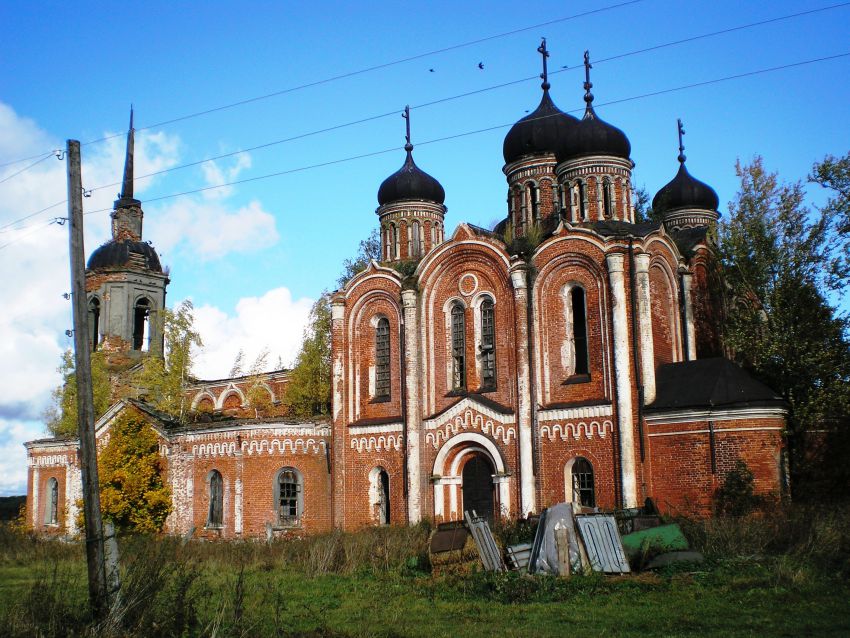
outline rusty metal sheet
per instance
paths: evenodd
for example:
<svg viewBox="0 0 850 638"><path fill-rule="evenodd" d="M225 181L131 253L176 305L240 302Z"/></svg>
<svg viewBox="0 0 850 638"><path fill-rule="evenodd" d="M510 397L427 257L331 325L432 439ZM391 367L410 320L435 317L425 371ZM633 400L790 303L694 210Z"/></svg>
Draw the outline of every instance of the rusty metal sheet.
<svg viewBox="0 0 850 638"><path fill-rule="evenodd" d="M452 529L439 529L433 533L430 543L430 549L431 553L438 553L456 550L462 550L470 533L463 527L459 526Z"/></svg>
<svg viewBox="0 0 850 638"><path fill-rule="evenodd" d="M616 521L612 514L582 514L575 517L578 528L593 570L605 573L627 573L631 571L624 552Z"/></svg>

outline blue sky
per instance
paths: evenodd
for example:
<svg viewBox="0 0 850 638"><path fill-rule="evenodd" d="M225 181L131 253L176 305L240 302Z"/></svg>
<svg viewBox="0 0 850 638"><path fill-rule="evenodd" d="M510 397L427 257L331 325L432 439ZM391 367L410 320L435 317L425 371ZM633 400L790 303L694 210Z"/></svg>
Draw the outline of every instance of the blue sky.
<svg viewBox="0 0 850 638"><path fill-rule="evenodd" d="M511 2L303 3L4 3L0 8L0 164L63 147L66 137L86 142L125 131L130 103L135 104L138 148L137 174L161 170L379 115L387 116L139 181L136 194L145 203L145 234L172 269L169 303L192 298L207 346L195 370L202 376L224 375L241 346L249 359L268 346L272 362L292 360L309 306L324 288L333 288L343 262L376 224L376 191L382 180L403 163L404 124L399 112L410 103L415 160L445 186L449 230L462 220L488 227L506 214L501 145L509 126L539 103L539 37L548 38L553 99L564 111L582 109L582 51L599 60L738 26L839 4L835 2L687 2L645 0L567 20L561 19L618 4L611 2L537 2L523 10ZM814 162L827 154L844 155L850 146L849 98L850 56L638 99L642 95L726 77L850 52L850 5L594 64L592 75L598 115L624 130L631 140L635 183L654 193L676 174L676 117L685 120L687 165L693 174L716 188L724 207L736 190L734 162L762 154L768 167L787 180L804 178ZM68 289L66 228L45 223L66 211L62 205L0 232L0 293L14 302L0 321L0 373L6 390L0 400L0 494L25 492L25 460L20 442L44 435L40 416L58 379L55 370L70 322L70 308L60 295ZM51 158L0 184L0 227L65 198L64 163ZM120 179L123 138L83 145L83 186L97 190L85 202L87 212L109 207L119 187L97 188ZM153 124L438 50L445 51L153 128ZM152 201L158 197L389 149L393 151L217 190ZM88 252L108 237L108 212L86 216ZM33 162L0 166L0 181ZM421 107L427 103L476 91L473 95Z"/></svg>

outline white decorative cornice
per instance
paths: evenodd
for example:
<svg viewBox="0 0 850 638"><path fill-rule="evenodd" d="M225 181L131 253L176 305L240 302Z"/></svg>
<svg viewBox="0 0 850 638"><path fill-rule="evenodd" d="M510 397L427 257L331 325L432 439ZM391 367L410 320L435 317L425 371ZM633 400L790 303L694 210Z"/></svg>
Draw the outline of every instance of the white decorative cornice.
<svg viewBox="0 0 850 638"><path fill-rule="evenodd" d="M516 422L516 415L512 413L510 414L503 414L492 409L480 403L469 397L466 397L443 413L435 417L424 420L423 424L425 429L435 429L439 428L441 424L462 414L467 410L472 409L493 420L503 424L512 424Z"/></svg>
<svg viewBox="0 0 850 638"><path fill-rule="evenodd" d="M376 425L370 425L366 424L362 425L357 425L353 424L348 427L349 431L352 436L361 435L374 434L391 433L402 432L403 428L403 424L400 422L394 423Z"/></svg>
<svg viewBox="0 0 850 638"><path fill-rule="evenodd" d="M740 407L742 408L704 409L706 408L677 410L645 414L645 420L648 425L657 426L689 422L716 421L721 421L786 418L787 409L783 407Z"/></svg>
<svg viewBox="0 0 850 638"><path fill-rule="evenodd" d="M613 404L603 404L601 405L595 405L566 408L546 409L537 411L538 421L562 420L561 421L580 419L586 419L600 417L609 417L613 415Z"/></svg>

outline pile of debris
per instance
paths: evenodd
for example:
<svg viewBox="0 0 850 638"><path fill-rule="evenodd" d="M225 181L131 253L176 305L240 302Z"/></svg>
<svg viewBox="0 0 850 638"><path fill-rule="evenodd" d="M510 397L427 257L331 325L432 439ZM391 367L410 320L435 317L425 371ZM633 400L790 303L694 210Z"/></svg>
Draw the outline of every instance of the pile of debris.
<svg viewBox="0 0 850 638"><path fill-rule="evenodd" d="M561 503L546 509L540 514L533 542L508 546L503 549L496 542L487 519L469 511L464 513L465 521L442 524L437 527L430 540L431 563L436 573L461 573L470 571L480 563L486 571L518 570L532 574L550 574L566 576L594 571L609 574L623 574L642 569L655 569L677 562L702 563L702 555L689 549L688 543L678 525L664 523L648 499L644 508L607 512L573 503Z"/></svg>

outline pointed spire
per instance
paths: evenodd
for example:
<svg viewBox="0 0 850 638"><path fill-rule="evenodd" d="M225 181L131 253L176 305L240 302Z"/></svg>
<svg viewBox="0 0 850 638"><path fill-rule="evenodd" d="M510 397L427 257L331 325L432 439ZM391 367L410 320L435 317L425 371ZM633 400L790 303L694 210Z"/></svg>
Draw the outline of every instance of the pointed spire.
<svg viewBox="0 0 850 638"><path fill-rule="evenodd" d="M548 80L547 58L550 56L546 46L546 40L544 36L540 45L537 50L542 56L543 71L540 77L543 81L541 85L544 92L548 91L551 85Z"/></svg>
<svg viewBox="0 0 850 638"><path fill-rule="evenodd" d="M134 127L133 120L134 112L131 104L130 121L127 139L125 163L122 188L119 199L134 199L133 183L134 179Z"/></svg>
<svg viewBox="0 0 850 638"><path fill-rule="evenodd" d="M683 166L687 158L685 157L684 152L683 137L685 133L681 119L677 119L679 150L678 160Z"/></svg>
<svg viewBox="0 0 850 638"><path fill-rule="evenodd" d="M590 60L589 50L585 50L584 55L585 79L584 85L585 93L584 99L587 105L587 110L592 111L592 104L594 97L591 91L593 85L590 80L590 70L592 67Z"/></svg>

